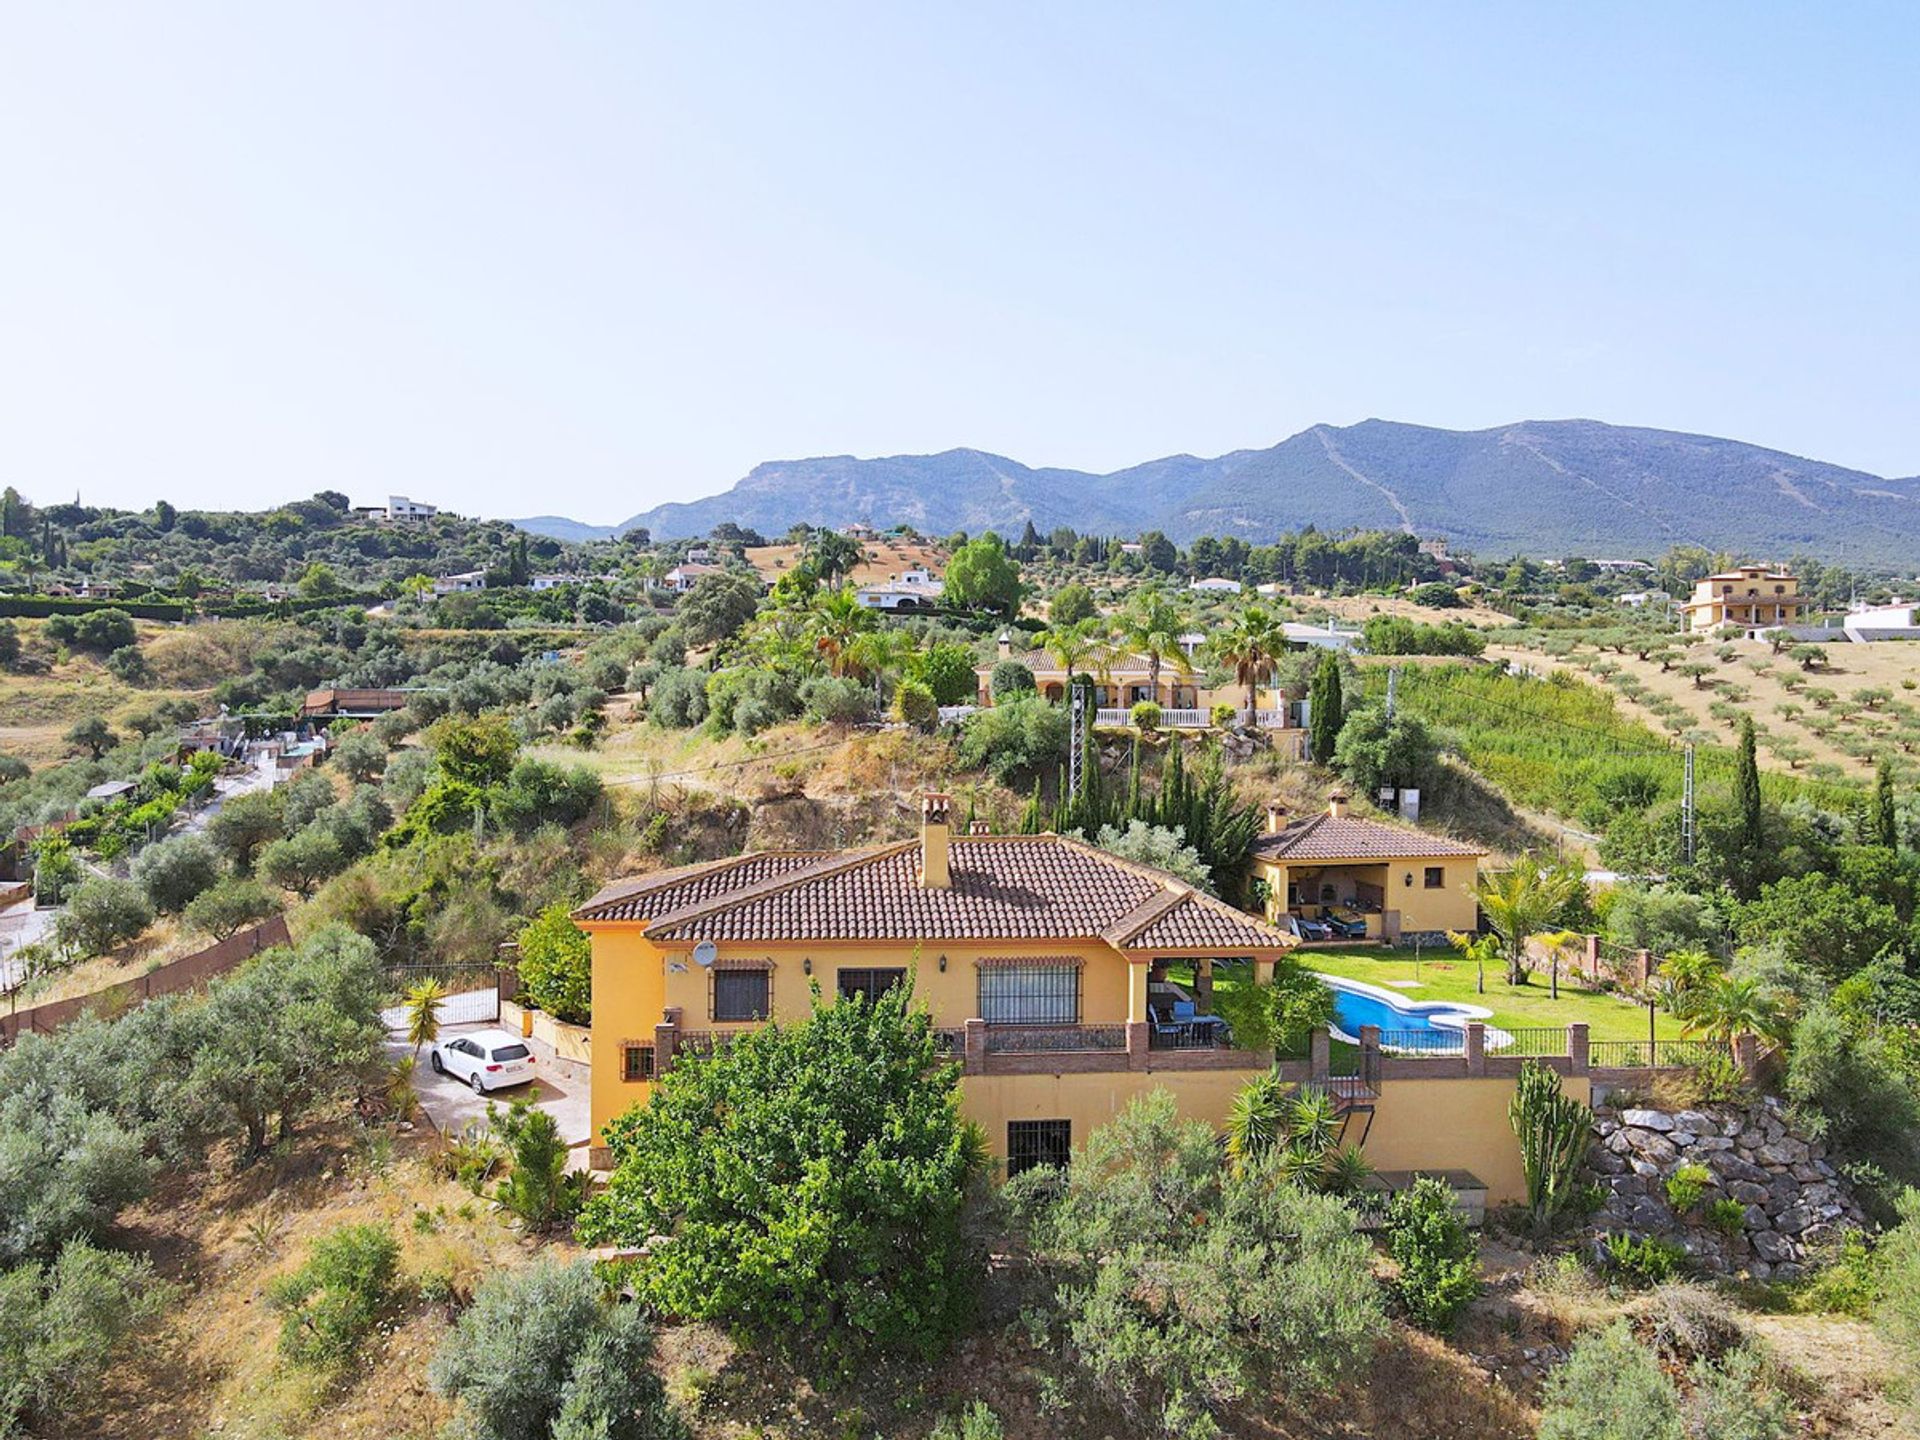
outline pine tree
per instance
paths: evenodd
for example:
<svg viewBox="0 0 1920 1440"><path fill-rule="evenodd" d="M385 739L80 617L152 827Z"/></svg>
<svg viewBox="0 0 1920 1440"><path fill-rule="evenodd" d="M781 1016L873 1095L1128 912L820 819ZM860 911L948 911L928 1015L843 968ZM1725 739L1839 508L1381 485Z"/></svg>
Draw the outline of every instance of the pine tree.
<svg viewBox="0 0 1920 1440"><path fill-rule="evenodd" d="M1313 759L1329 767L1333 762L1336 743L1344 721L1342 687L1338 659L1329 651L1322 656L1310 689L1310 739Z"/></svg>
<svg viewBox="0 0 1920 1440"><path fill-rule="evenodd" d="M1878 764L1872 821L1874 843L1889 849L1898 849L1898 829L1891 762L1883 757Z"/></svg>

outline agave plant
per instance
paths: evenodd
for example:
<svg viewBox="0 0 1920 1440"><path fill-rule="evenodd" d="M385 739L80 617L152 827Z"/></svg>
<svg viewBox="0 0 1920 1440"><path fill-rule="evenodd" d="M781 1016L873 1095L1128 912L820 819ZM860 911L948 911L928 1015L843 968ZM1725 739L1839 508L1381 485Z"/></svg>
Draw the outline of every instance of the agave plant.
<svg viewBox="0 0 1920 1440"><path fill-rule="evenodd" d="M1290 1110L1290 1087L1272 1070L1251 1081L1234 1096L1227 1118L1227 1152L1236 1169L1264 1158L1286 1137Z"/></svg>
<svg viewBox="0 0 1920 1440"><path fill-rule="evenodd" d="M1360 1192L1369 1178L1375 1173L1375 1169L1356 1145L1348 1144L1334 1149L1324 1157L1320 1186L1325 1193L1340 1196L1351 1196Z"/></svg>

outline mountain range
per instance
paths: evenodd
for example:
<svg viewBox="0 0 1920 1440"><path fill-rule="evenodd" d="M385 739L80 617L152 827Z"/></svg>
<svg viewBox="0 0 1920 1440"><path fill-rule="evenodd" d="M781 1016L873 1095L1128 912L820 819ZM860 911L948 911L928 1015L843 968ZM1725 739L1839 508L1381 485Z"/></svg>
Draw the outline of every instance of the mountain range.
<svg viewBox="0 0 1920 1440"><path fill-rule="evenodd" d="M664 504L605 527L547 515L513 522L532 532L569 540L609 537L643 526L658 540L700 536L728 520L775 538L793 525L908 524L930 534L992 529L1017 535L1029 519L1043 533L1063 524L1079 532L1130 536L1156 529L1183 543L1205 533L1260 542L1310 525L1325 530L1398 528L1484 556L1648 558L1675 544L1695 544L1765 560L1804 554L1825 560L1912 572L1920 545L1920 477L1890 479L1733 440L1585 420L1533 421L1466 432L1369 419L1347 427L1315 425L1271 447L1208 458L1178 454L1106 474L1029 465L973 449L867 459L842 456L762 463L727 491L692 502Z"/></svg>

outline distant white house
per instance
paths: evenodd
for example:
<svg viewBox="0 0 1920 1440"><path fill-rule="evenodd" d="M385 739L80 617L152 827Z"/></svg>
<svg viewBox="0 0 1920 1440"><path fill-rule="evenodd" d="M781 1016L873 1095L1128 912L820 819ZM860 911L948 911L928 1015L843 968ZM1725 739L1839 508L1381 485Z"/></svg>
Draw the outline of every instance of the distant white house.
<svg viewBox="0 0 1920 1440"><path fill-rule="evenodd" d="M1188 632L1177 636L1177 643L1184 654L1191 658L1201 646L1205 644L1208 638L1205 634L1198 632Z"/></svg>
<svg viewBox="0 0 1920 1440"><path fill-rule="evenodd" d="M1325 649L1337 651L1350 651L1361 638L1358 632L1296 622L1283 622L1281 627L1286 641L1290 646Z"/></svg>
<svg viewBox="0 0 1920 1440"><path fill-rule="evenodd" d="M486 586L485 572L480 570L436 577L433 583L433 593L438 596L484 590Z"/></svg>
<svg viewBox="0 0 1920 1440"><path fill-rule="evenodd" d="M597 582L610 585L616 583L619 577L611 573L603 573L595 575L563 574L551 574L535 575L530 582L530 589L537 591L549 590L564 585L579 585Z"/></svg>
<svg viewBox="0 0 1920 1440"><path fill-rule="evenodd" d="M1662 594L1642 591L1624 593L1616 597L1616 604L1632 608L1642 608L1669 598Z"/></svg>
<svg viewBox="0 0 1920 1440"><path fill-rule="evenodd" d="M431 519L439 513L437 507L413 501L404 496L391 495L385 505L355 506L354 514L363 518L384 523L422 523Z"/></svg>
<svg viewBox="0 0 1920 1440"><path fill-rule="evenodd" d="M933 608L944 592L944 583L923 567L914 567L889 577L887 581L860 586L856 591L857 602L865 608L891 611Z"/></svg>
<svg viewBox="0 0 1920 1440"><path fill-rule="evenodd" d="M665 588L675 594L683 594L692 589L699 579L707 575L724 573L724 567L710 564L689 562L681 564L668 571L662 582Z"/></svg>
<svg viewBox="0 0 1920 1440"><path fill-rule="evenodd" d="M702 564L711 563L713 556L709 546L703 544L690 547L686 553L685 560L691 563Z"/></svg>
<svg viewBox="0 0 1920 1440"><path fill-rule="evenodd" d="M865 540L873 538L876 534L874 527L864 522L856 521L839 528L839 533L844 536L858 540Z"/></svg>
<svg viewBox="0 0 1920 1440"><path fill-rule="evenodd" d="M1144 545L1138 542L1123 542L1119 547L1121 554L1132 556L1144 554Z"/></svg>
<svg viewBox="0 0 1920 1440"><path fill-rule="evenodd" d="M1915 625L1916 603L1897 599L1893 603L1877 606L1857 605L1849 611L1841 623L1849 641L1860 643L1882 640L1920 640L1920 626Z"/></svg>
<svg viewBox="0 0 1920 1440"><path fill-rule="evenodd" d="M1243 588L1241 582L1221 577L1208 577L1191 582L1189 589L1194 592L1211 593L1240 593Z"/></svg>

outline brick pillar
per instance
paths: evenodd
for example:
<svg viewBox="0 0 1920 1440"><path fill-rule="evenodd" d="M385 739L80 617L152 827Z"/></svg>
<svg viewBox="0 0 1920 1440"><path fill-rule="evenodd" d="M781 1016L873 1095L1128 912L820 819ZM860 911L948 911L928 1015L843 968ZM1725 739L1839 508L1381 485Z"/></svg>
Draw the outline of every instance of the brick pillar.
<svg viewBox="0 0 1920 1440"><path fill-rule="evenodd" d="M1380 1027L1373 1025L1362 1025L1358 1036L1361 1052L1361 1076L1368 1078L1378 1078L1380 1074Z"/></svg>
<svg viewBox="0 0 1920 1440"><path fill-rule="evenodd" d="M1587 1074L1590 1069L1590 1037L1588 1022L1573 1022L1567 1026L1567 1051L1569 1059L1569 1074L1577 1076Z"/></svg>
<svg viewBox="0 0 1920 1440"><path fill-rule="evenodd" d="M672 1007L663 1011L663 1020L654 1027L655 1075L663 1074L672 1067L677 1048L677 1038L681 1013L680 1008Z"/></svg>
<svg viewBox="0 0 1920 1440"><path fill-rule="evenodd" d="M1650 952L1645 949L1639 949L1634 952L1633 983L1639 988L1644 989L1652 975L1653 969Z"/></svg>
<svg viewBox="0 0 1920 1440"><path fill-rule="evenodd" d="M1759 1061L1759 1037L1750 1033L1743 1033L1734 1037L1732 1044L1733 1057L1745 1078L1750 1081L1756 1079Z"/></svg>
<svg viewBox="0 0 1920 1440"><path fill-rule="evenodd" d="M1602 938L1596 934L1585 935L1584 961L1587 977L1590 982L1596 982L1600 976L1601 958L1600 946Z"/></svg>
<svg viewBox="0 0 1920 1440"><path fill-rule="evenodd" d="M1208 958L1196 962L1195 979L1195 995L1198 1012L1204 1014L1212 1014L1213 984L1212 961Z"/></svg>
<svg viewBox="0 0 1920 1440"><path fill-rule="evenodd" d="M1467 1023L1465 1031L1465 1056L1468 1075L1476 1077L1486 1074L1485 1025L1482 1021L1474 1020Z"/></svg>
<svg viewBox="0 0 1920 1440"><path fill-rule="evenodd" d="M1125 1027L1126 1050L1129 1071L1141 1071L1147 1069L1150 1061L1151 1026L1145 1021L1127 1021Z"/></svg>
<svg viewBox="0 0 1920 1440"><path fill-rule="evenodd" d="M963 1022L963 1074L983 1074L986 1067L986 1022L979 1018L969 1018Z"/></svg>
<svg viewBox="0 0 1920 1440"><path fill-rule="evenodd" d="M1310 1032L1309 1045L1311 1078L1318 1081L1330 1078L1330 1036L1327 1027L1321 1025Z"/></svg>

